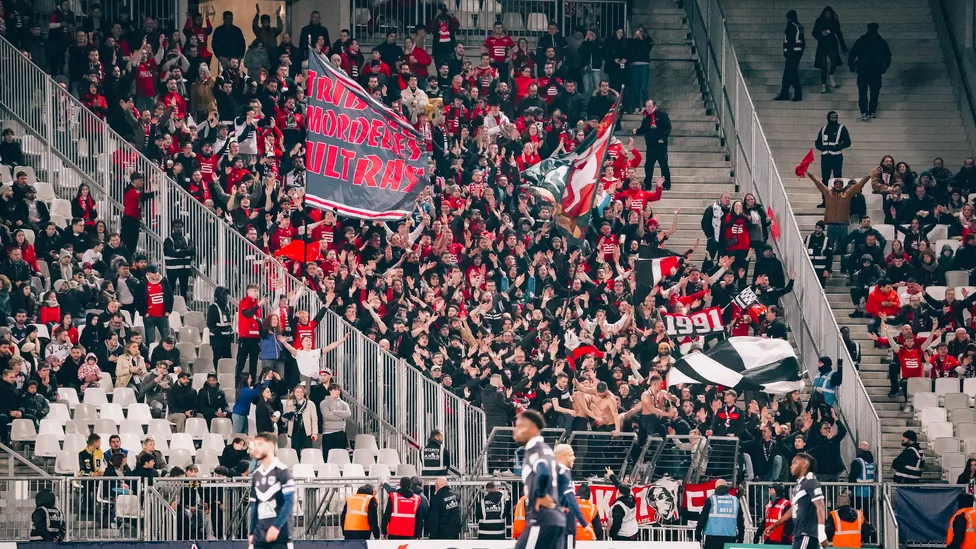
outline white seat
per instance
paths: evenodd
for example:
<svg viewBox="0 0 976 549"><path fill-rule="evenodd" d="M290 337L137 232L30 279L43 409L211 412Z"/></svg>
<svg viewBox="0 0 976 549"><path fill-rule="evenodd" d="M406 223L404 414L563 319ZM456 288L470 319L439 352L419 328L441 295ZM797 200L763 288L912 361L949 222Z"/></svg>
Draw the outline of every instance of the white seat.
<svg viewBox="0 0 976 549"><path fill-rule="evenodd" d="M121 422L119 426L119 434L133 434L141 436L144 434L143 425L140 421L132 419L126 419Z"/></svg>
<svg viewBox="0 0 976 549"><path fill-rule="evenodd" d="M934 391L938 396L943 396L948 393L958 393L960 389L960 383L958 378L948 377L944 378L935 378Z"/></svg>
<svg viewBox="0 0 976 549"><path fill-rule="evenodd" d="M962 408L970 408L970 396L960 392L948 392L943 395L943 407L950 411L950 415L955 410Z"/></svg>
<svg viewBox="0 0 976 549"><path fill-rule="evenodd" d="M209 433L205 418L191 417L193 418L187 418L185 424L184 433L190 436L195 440L202 440L203 436Z"/></svg>
<svg viewBox="0 0 976 549"><path fill-rule="evenodd" d="M50 214L55 215L62 216L66 218L71 218L72 216L71 205L69 201L64 199L57 199L57 198L52 201L50 208Z"/></svg>
<svg viewBox="0 0 976 549"><path fill-rule="evenodd" d="M371 450L355 449L353 452L352 463L354 463L362 465L364 469L368 469L371 465L376 464L374 452Z"/></svg>
<svg viewBox="0 0 976 549"><path fill-rule="evenodd" d="M36 197L48 204L50 204L57 198L55 193L53 184L45 182L36 182L34 186L37 192Z"/></svg>
<svg viewBox="0 0 976 549"><path fill-rule="evenodd" d="M548 20L546 15L541 13L529 13L527 17L527 30L532 31L541 32L546 30L548 26Z"/></svg>
<svg viewBox="0 0 976 549"><path fill-rule="evenodd" d="M359 434L355 436L354 447L357 450L367 450L372 451L374 454L379 450L375 436L371 434Z"/></svg>
<svg viewBox="0 0 976 549"><path fill-rule="evenodd" d="M967 456L960 452L948 452L941 455L940 461L943 472L944 478L948 478L949 471L955 468L961 468L965 466ZM953 483L956 479L952 479Z"/></svg>
<svg viewBox="0 0 976 549"><path fill-rule="evenodd" d="M75 459L73 471L77 471L77 455L87 444L87 437L78 433L70 433L65 435L65 439L63 445L64 450L72 453Z"/></svg>
<svg viewBox="0 0 976 549"><path fill-rule="evenodd" d="M947 414L945 409L940 407L928 407L921 409L919 415L919 419L924 429L929 424L939 422L945 422L947 418Z"/></svg>
<svg viewBox="0 0 976 549"><path fill-rule="evenodd" d="M930 230L927 236L930 242L937 242L948 238L948 225L942 224L938 224ZM934 251L938 254L941 249L942 248L938 248Z"/></svg>
<svg viewBox="0 0 976 549"><path fill-rule="evenodd" d="M408 463L402 463L397 467L396 474L397 477L410 476L410 477L417 476L417 471L416 467L412 464Z"/></svg>
<svg viewBox="0 0 976 549"><path fill-rule="evenodd" d="M72 452L67 450L63 450L56 455L55 466L55 474L73 476L78 472L78 463L77 452Z"/></svg>
<svg viewBox="0 0 976 549"><path fill-rule="evenodd" d="M120 442L122 448L128 450L128 454L133 458L137 456L138 452L141 448L141 442L144 435L140 433L120 433Z"/></svg>
<svg viewBox="0 0 976 549"><path fill-rule="evenodd" d="M65 431L66 435L75 434L80 434L83 436L87 437L90 432L88 426L82 422L79 422L73 419L72 419L65 422Z"/></svg>
<svg viewBox="0 0 976 549"><path fill-rule="evenodd" d="M211 420L210 433L220 435L223 440L227 440L233 432L233 426L230 418L214 418Z"/></svg>
<svg viewBox="0 0 976 549"><path fill-rule="evenodd" d="M112 402L114 404L118 404L124 408L136 402L135 390L130 387L123 387L121 388L117 388L113 391Z"/></svg>
<svg viewBox="0 0 976 549"><path fill-rule="evenodd" d="M928 391L921 391L916 393L912 397L912 404L915 411L915 416L917 420L922 409L933 407L932 408L939 406L939 398L934 392Z"/></svg>
<svg viewBox="0 0 976 549"><path fill-rule="evenodd" d="M328 453L327 460L328 463L333 463L341 466L347 464L351 462L348 451L344 449L330 449ZM321 455L321 452L318 453Z"/></svg>
<svg viewBox="0 0 976 549"><path fill-rule="evenodd" d="M959 452L960 448L960 443L959 439L952 437L936 438L930 445L933 451L937 455L942 455L948 452Z"/></svg>
<svg viewBox="0 0 976 549"><path fill-rule="evenodd" d="M384 479L389 478L392 474L391 469L388 465L381 463L373 463L369 468L368 472L368 476L372 478L380 478Z"/></svg>
<svg viewBox="0 0 976 549"><path fill-rule="evenodd" d="M222 358L217 361L217 370L218 374L225 373L229 373L233 374L236 370L236 361L231 358Z"/></svg>
<svg viewBox="0 0 976 549"><path fill-rule="evenodd" d="M188 309L184 298L179 295L175 295L173 299L173 312L177 312L181 315L185 315L188 311Z"/></svg>
<svg viewBox="0 0 976 549"><path fill-rule="evenodd" d="M116 519L133 521L137 521L143 518L140 505L140 500L138 495L127 494L117 496L115 504Z"/></svg>
<svg viewBox="0 0 976 549"><path fill-rule="evenodd" d="M976 378L964 378L962 386L963 392L971 397L976 397Z"/></svg>
<svg viewBox="0 0 976 549"><path fill-rule="evenodd" d="M893 225L885 224L872 225L872 227L878 231L885 239L889 243L894 240L896 234L895 229Z"/></svg>
<svg viewBox="0 0 976 549"><path fill-rule="evenodd" d="M976 451L976 438L965 438L964 441L964 452L968 455L973 455Z"/></svg>
<svg viewBox="0 0 976 549"><path fill-rule="evenodd" d="M970 438L976 438L976 422L961 422L956 425L955 429L960 434L956 438L963 440Z"/></svg>
<svg viewBox="0 0 976 549"><path fill-rule="evenodd" d="M25 240L32 245L34 244L35 240L35 235L34 231L30 229L23 228L19 230L23 231L25 236Z"/></svg>
<svg viewBox="0 0 976 549"><path fill-rule="evenodd" d="M524 28L522 18L520 14L516 12L507 12L503 14L503 19L502 19L505 29L510 30L520 30Z"/></svg>
<svg viewBox="0 0 976 549"><path fill-rule="evenodd" d="M292 448L279 448L277 451L277 456L280 461L287 466L291 467L299 463L299 457L297 451ZM314 470L314 466L309 462L307 465ZM322 455L320 451L318 455Z"/></svg>
<svg viewBox="0 0 976 549"><path fill-rule="evenodd" d="M316 477L316 470L314 465L302 463L297 463L297 453L296 456L296 462L290 465L292 469L292 476L297 479L312 479ZM279 459L280 457L280 453L282 449L279 449Z"/></svg>
<svg viewBox="0 0 976 549"><path fill-rule="evenodd" d="M129 405L127 414L127 418L130 420L137 421L143 425L149 425L153 418L152 417L151 410L148 404L142 403L134 403Z"/></svg>
<svg viewBox="0 0 976 549"><path fill-rule="evenodd" d="M70 410L67 403L58 401L60 402L56 402L50 403L50 409L48 414L45 419L55 420L63 426L68 419L70 419Z"/></svg>
<svg viewBox="0 0 976 549"><path fill-rule="evenodd" d="M108 403L107 392L101 387L90 387L84 390L84 404L91 404L98 408L107 403ZM103 376L104 379L109 376Z"/></svg>
<svg viewBox="0 0 976 549"><path fill-rule="evenodd" d="M300 462L306 464L315 465L323 463L323 457L320 449L312 448L304 448L301 453L301 458ZM331 450L330 452L330 458L331 456Z"/></svg>
<svg viewBox="0 0 976 549"><path fill-rule="evenodd" d="M125 417L122 405L114 402L110 403L107 403L102 406L100 413L100 418L114 421L117 425L126 418Z"/></svg>
<svg viewBox="0 0 976 549"><path fill-rule="evenodd" d="M164 419L151 419L148 425L148 434L154 437L157 442L161 438L169 441L172 437L172 430L169 422Z"/></svg>
<svg viewBox="0 0 976 549"><path fill-rule="evenodd" d="M170 447L171 453L181 449L189 452L191 456L196 455L196 450L193 442L193 438L187 433L174 433L170 441Z"/></svg>
<svg viewBox="0 0 976 549"><path fill-rule="evenodd" d="M193 463L193 459L192 455L188 450L180 448L181 449L171 449L171 450L168 462L171 467L180 467L184 469Z"/></svg>
<svg viewBox="0 0 976 549"><path fill-rule="evenodd" d="M947 271L946 276L947 286L953 287L960 286L965 286L969 284L970 276L967 271Z"/></svg>
<svg viewBox="0 0 976 549"><path fill-rule="evenodd" d="M976 410L969 408L958 408L950 410L950 420L955 426L963 423L976 423Z"/></svg>
<svg viewBox="0 0 976 549"><path fill-rule="evenodd" d="M198 391L206 384L207 377L207 373L194 373L192 379L192 388Z"/></svg>
<svg viewBox="0 0 976 549"><path fill-rule="evenodd" d="M98 418L98 412L94 405L86 403L82 403L75 407L74 414L74 421L83 425L93 425Z"/></svg>
<svg viewBox="0 0 976 549"><path fill-rule="evenodd" d="M14 419L10 431L10 437L12 441L19 442L34 442L37 438L37 432L33 421L29 419Z"/></svg>
<svg viewBox="0 0 976 549"><path fill-rule="evenodd" d="M181 359L185 359L192 363L196 358L196 347L192 342L181 341L176 344L176 348L180 351L180 355ZM199 373L209 373L208 371L196 372Z"/></svg>
<svg viewBox="0 0 976 549"><path fill-rule="evenodd" d="M926 294L936 300L940 301L944 299L947 288L947 286L929 286L925 288Z"/></svg>
<svg viewBox="0 0 976 549"><path fill-rule="evenodd" d="M157 450L164 456L170 456L170 449L169 444L166 438L152 437L154 438L156 450Z"/></svg>
<svg viewBox="0 0 976 549"><path fill-rule="evenodd" d="M38 434L35 441L34 452L35 456L43 458L55 458L61 453L61 445L57 436L53 434Z"/></svg>
<svg viewBox="0 0 976 549"><path fill-rule="evenodd" d="M953 425L948 422L932 422L925 426L927 439L932 440L944 437L953 437Z"/></svg>
<svg viewBox="0 0 976 549"><path fill-rule="evenodd" d="M338 464L325 462L316 466L317 476L321 478L337 478L341 477L341 471Z"/></svg>
<svg viewBox="0 0 976 549"><path fill-rule="evenodd" d="M350 477L355 478L365 477L365 470L361 464L355 463L348 463L343 466L342 471L342 476L346 478Z"/></svg>
<svg viewBox="0 0 976 549"><path fill-rule="evenodd" d="M907 393L910 399L918 392L932 392L932 383L930 379L921 377L907 379L906 388Z"/></svg>
<svg viewBox="0 0 976 549"><path fill-rule="evenodd" d="M113 434L118 434L118 427L114 419L98 419L94 424L93 431L100 434L104 433ZM104 440L104 443L107 444L108 440Z"/></svg>
<svg viewBox="0 0 976 549"><path fill-rule="evenodd" d="M42 435L52 435L56 437L58 441L64 440L65 434L63 424L56 419L46 417L40 421L38 429L38 438Z"/></svg>
<svg viewBox="0 0 976 549"><path fill-rule="evenodd" d="M33 185L37 182L36 174L32 166L19 165L14 167L13 172L15 176L20 172L24 172L25 173L28 184ZM24 135L23 144L25 152L32 152L27 150L29 145L33 149L33 145L37 143L37 139L31 135ZM39 150L33 153L36 154L40 154Z"/></svg>
<svg viewBox="0 0 976 549"><path fill-rule="evenodd" d="M211 449L215 450L219 453L222 452L226 444L224 437L219 434L212 433L208 433L202 438L201 449Z"/></svg>
<svg viewBox="0 0 976 549"><path fill-rule="evenodd" d="M202 342L198 328L191 326L184 326L179 332L179 342L188 342L197 345L201 344Z"/></svg>
<svg viewBox="0 0 976 549"><path fill-rule="evenodd" d="M208 469L211 470L220 465L219 460L219 454L217 450L210 448L200 448L196 454L195 463Z"/></svg>
<svg viewBox="0 0 976 549"><path fill-rule="evenodd" d="M4 164L0 166L0 184L4 184L9 186L13 181L13 175L9 166Z"/></svg>
<svg viewBox="0 0 976 549"><path fill-rule="evenodd" d="M397 450L388 448L386 449L379 449L377 457L377 463L388 465L391 469L395 469L400 465L401 461Z"/></svg>

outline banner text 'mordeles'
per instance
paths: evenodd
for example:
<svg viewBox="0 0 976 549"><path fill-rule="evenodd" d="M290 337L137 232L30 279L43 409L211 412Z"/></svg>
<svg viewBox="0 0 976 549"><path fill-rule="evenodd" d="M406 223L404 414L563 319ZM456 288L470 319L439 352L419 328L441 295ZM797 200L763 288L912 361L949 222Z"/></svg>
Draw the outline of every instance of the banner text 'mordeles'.
<svg viewBox="0 0 976 549"><path fill-rule="evenodd" d="M371 118L367 116L350 117L345 113L328 110L316 105L309 105L306 111L307 129L309 133L339 140L354 145L369 147L378 147L392 152L398 157L414 162L421 158L423 151L415 138L404 133L396 126L381 118Z"/></svg>
<svg viewBox="0 0 976 549"><path fill-rule="evenodd" d="M425 168L418 168L401 159L386 159L374 154L363 154L353 149L322 142L309 142L306 148L306 168L308 172L343 181L351 180L353 185L361 185L406 193L410 192L425 175Z"/></svg>

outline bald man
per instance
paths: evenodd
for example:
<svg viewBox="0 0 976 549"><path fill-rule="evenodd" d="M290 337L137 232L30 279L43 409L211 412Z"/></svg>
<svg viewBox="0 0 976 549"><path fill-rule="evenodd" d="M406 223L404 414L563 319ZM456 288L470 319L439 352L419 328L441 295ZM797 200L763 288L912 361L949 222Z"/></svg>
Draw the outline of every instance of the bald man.
<svg viewBox="0 0 976 549"><path fill-rule="evenodd" d="M567 444L558 444L553 451L557 465L558 479L557 491L559 495L559 506L565 510L566 516L566 549L574 549L578 522L585 529L592 533L592 528L587 519L583 514L576 498L575 486L572 479L572 469L576 458L573 448Z"/></svg>
<svg viewBox="0 0 976 549"><path fill-rule="evenodd" d="M425 525L427 536L431 539L459 539L462 528L462 523L459 498L450 487L445 477L438 477L435 482L435 492L430 502L430 509Z"/></svg>
<svg viewBox="0 0 976 549"><path fill-rule="evenodd" d="M866 520L871 521L874 517L872 513L872 503L874 495L874 484L877 480L877 468L870 444L866 441L861 441L856 452L856 458L851 461L848 477L848 482L852 483L851 492L851 506L863 512Z"/></svg>

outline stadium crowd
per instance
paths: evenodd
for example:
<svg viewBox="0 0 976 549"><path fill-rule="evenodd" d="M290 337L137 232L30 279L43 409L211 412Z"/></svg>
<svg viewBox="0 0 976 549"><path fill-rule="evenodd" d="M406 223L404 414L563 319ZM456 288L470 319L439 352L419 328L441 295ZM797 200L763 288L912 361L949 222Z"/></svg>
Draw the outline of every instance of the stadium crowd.
<svg viewBox="0 0 976 549"><path fill-rule="evenodd" d="M667 387L665 381L676 358L705 349L726 335L788 338L778 302L794 285L768 243L772 221L754 196L721 196L701 214L705 255L667 248L679 212L657 212L652 205L671 189L666 147L671 127L667 114L648 97L651 39L641 29L604 38L587 29L566 37L552 24L533 49L495 24L477 64L467 61L456 21L446 7L408 38L392 33L367 55L345 30L334 43L315 12L296 44L268 14L255 13L250 46L228 11L217 28L203 14L189 13L182 29L159 29L151 18L108 20L95 11L79 20L63 2L45 24L22 4L7 13L7 36L190 194L269 255L300 239L321 244L319 257L280 260L326 307L318 311L294 310L298 294L265 295L255 286L236 304L225 287L210 296L191 296L192 265L208 260L175 221L165 244L166 266L154 265L137 248L142 209L155 200L139 173L128 175L121 226L109 229L84 183L71 201L72 217L59 227L23 165L31 164L13 130L4 130L0 158L14 180L0 189L0 240L7 254L0 267L0 311L9 321L0 343L0 439L9 443L11 420L31 419L39 426L53 402L94 389L122 389L179 434L190 425L231 425L217 471L228 476L244 475L249 415L258 431L285 434L296 453L319 446L324 459L351 446L344 429L351 412L333 378L330 344L319 367L304 363L327 308L448 391L484 410L488 429L511 426L518 411L541 411L548 424L571 431L636 432L641 443L650 435L739 437L748 479L784 480L791 457L802 451L815 456L820 480L837 480L844 471L839 444L848 431L833 410L835 389L843 382L830 357L822 357L814 391L805 405L797 391L779 400L705 384ZM303 84L304 43L308 43L429 138L432 177L409 218L397 223L370 223L304 207L305 92ZM890 288L881 278L906 286L943 264L945 252L932 253L913 209L918 204L935 218L956 219L966 246L976 250L973 210L950 191L940 207L925 192L958 181L923 172L912 199L890 191L892 217L910 224L902 252L886 256L868 220L841 243L823 245L834 254L855 246L844 268L866 293L868 314L911 315L875 293ZM571 245L556 227L553 208L522 188L521 173L555 151L572 151L612 107L625 83L624 111L639 113L647 163L631 140L612 142L600 182L607 200L595 210L585 243ZM690 314L719 306L723 334L680 338L666 333L665 316ZM170 329L171 314L190 297L211 303L198 331L209 330L209 345ZM151 435L143 440L134 473L151 475L190 469L168 468ZM107 463L98 434L91 434L79 456L80 474L99 474ZM676 258L678 266L654 284L637 283L638 259ZM910 172L894 167L873 182L882 193L909 178ZM732 300L748 287L758 300L743 311ZM868 471L851 467L847 480L855 481ZM234 369L220 370L220 359L234 359ZM652 179L654 162L661 162L662 178ZM962 313L962 301L939 306ZM865 464L874 461L866 447L859 454ZM457 464L439 454L444 469ZM189 342L195 358L183 356Z"/></svg>

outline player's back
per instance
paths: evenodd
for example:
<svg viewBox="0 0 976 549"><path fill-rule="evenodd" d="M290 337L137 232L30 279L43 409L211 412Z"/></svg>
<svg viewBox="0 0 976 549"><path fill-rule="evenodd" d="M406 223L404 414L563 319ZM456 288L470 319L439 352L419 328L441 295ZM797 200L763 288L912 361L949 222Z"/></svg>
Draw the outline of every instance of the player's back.
<svg viewBox="0 0 976 549"><path fill-rule="evenodd" d="M290 509L286 507L286 496L289 500L294 497L295 487L290 469L277 459L266 469L260 465L252 474L251 505L256 507L256 521L252 528L255 545L271 545L264 541L268 530L275 525L282 512L288 514L274 544L284 544L292 541L293 529L293 520Z"/></svg>
<svg viewBox="0 0 976 549"><path fill-rule="evenodd" d="M527 521L531 524L543 526L565 526L565 515L557 509L535 509L536 494L540 492L538 488L539 482L547 482L546 493L552 498L553 502L559 503L558 484L558 468L551 449L543 440L541 436L530 440L526 447L522 473L525 486L526 500L525 508ZM540 478L542 471L547 473L544 478Z"/></svg>

